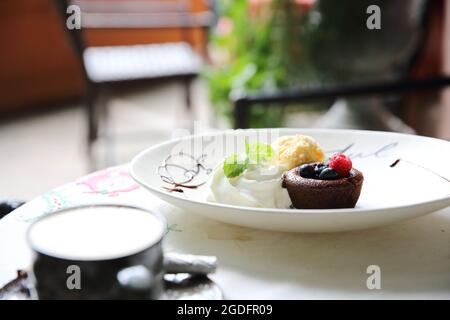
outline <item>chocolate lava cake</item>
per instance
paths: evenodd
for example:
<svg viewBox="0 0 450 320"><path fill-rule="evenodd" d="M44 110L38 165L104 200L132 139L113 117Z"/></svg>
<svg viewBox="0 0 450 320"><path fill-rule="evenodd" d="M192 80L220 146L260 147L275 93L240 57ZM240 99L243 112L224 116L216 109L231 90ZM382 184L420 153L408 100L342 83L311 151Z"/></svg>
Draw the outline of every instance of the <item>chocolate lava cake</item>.
<svg viewBox="0 0 450 320"><path fill-rule="evenodd" d="M329 164L317 163L306 164L288 171L283 176L283 185L287 190L294 207L298 209L321 209L344 208L354 208L359 198L364 178L362 173L356 169L352 168L350 159L350 166L343 171L341 167L337 166L336 169L330 168Z"/></svg>

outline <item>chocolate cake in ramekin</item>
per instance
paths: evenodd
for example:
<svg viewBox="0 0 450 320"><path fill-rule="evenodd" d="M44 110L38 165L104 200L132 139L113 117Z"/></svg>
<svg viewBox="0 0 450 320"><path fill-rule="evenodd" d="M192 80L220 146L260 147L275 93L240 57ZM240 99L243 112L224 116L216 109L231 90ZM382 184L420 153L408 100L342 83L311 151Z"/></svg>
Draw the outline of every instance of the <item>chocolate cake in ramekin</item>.
<svg viewBox="0 0 450 320"><path fill-rule="evenodd" d="M295 168L286 172L283 176L283 185L287 190L292 202L293 207L300 209L323 209L346 208L354 208L359 198L364 178L361 172L353 168L349 171L348 176L332 180L325 180L313 178L307 178L300 176L299 168ZM313 165L319 164L315 162Z"/></svg>

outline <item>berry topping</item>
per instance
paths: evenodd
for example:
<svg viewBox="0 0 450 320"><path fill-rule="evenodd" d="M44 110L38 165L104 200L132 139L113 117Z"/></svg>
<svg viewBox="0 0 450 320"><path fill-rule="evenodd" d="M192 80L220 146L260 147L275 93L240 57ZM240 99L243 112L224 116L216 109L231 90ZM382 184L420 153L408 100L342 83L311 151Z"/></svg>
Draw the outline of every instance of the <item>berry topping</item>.
<svg viewBox="0 0 450 320"><path fill-rule="evenodd" d="M327 167L326 165L322 163L317 163L319 164L315 164L314 168L316 176L318 177L324 168L325 169Z"/></svg>
<svg viewBox="0 0 450 320"><path fill-rule="evenodd" d="M300 175L301 176L305 178L314 178L316 174L315 173L315 168L313 165L309 164L304 164L300 166L298 170Z"/></svg>
<svg viewBox="0 0 450 320"><path fill-rule="evenodd" d="M331 157L328 162L328 166L333 169L342 177L346 177L350 174L349 173L352 168L352 161L345 155L341 153L337 153L332 156Z"/></svg>
<svg viewBox="0 0 450 320"><path fill-rule="evenodd" d="M330 168L326 168L324 169L323 169L319 176L319 179L326 180L332 180L337 179L340 177L338 173L334 169Z"/></svg>
<svg viewBox="0 0 450 320"><path fill-rule="evenodd" d="M331 180L340 178L339 174L334 170L330 168L327 164L321 163L317 163L313 164L304 164L297 168L298 173L301 177L305 178L314 179Z"/></svg>

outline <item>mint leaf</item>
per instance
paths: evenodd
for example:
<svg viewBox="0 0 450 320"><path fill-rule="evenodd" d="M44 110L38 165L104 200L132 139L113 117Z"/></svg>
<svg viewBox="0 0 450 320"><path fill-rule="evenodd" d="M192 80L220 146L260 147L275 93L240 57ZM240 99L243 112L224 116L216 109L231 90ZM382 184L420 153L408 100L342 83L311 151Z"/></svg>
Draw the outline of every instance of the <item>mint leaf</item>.
<svg viewBox="0 0 450 320"><path fill-rule="evenodd" d="M245 139L245 155L233 154L225 158L223 166L224 173L226 177L231 178L236 177L242 174L248 167L249 163L256 164L260 164L273 158L275 153L271 146L267 144L258 142L250 144L247 136Z"/></svg>
<svg viewBox="0 0 450 320"><path fill-rule="evenodd" d="M247 156L252 164L254 163L256 164L260 164L265 161L267 161L273 158L275 154L274 150L272 148L269 144L261 143L257 142L252 144L246 145L247 152Z"/></svg>
<svg viewBox="0 0 450 320"><path fill-rule="evenodd" d="M237 154L233 154L225 158L223 166L224 173L226 177L231 178L236 177L240 175L245 171L248 166L249 160L247 156L241 156Z"/></svg>

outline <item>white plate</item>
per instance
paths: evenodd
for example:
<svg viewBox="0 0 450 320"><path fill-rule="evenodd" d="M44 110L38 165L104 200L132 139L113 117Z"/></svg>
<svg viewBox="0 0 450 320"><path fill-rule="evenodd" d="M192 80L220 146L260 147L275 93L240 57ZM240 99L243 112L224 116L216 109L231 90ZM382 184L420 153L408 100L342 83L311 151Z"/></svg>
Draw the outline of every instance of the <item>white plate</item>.
<svg viewBox="0 0 450 320"><path fill-rule="evenodd" d="M221 132L187 137L173 140L151 147L138 155L131 161L130 174L137 182L162 199L190 212L228 223L261 229L296 232L329 232L355 230L385 225L399 221L420 216L450 206L450 142L442 140L418 136L384 132L347 130L301 129L250 129L248 130L232 130ZM200 158L204 153L203 163L206 168L212 168L227 155L244 150L245 137L250 137L250 142L258 140L262 142L270 143L280 136L298 133L310 135L319 143L328 154L338 151L343 151L352 158L354 167L362 171L365 177L362 192L356 208L344 209L311 210L254 208L206 202L207 186L203 186L196 189L185 189L183 193L166 191L157 170L169 154L175 155L168 162L179 164L191 164L185 156L178 156L179 152L184 152ZM193 182L201 182L207 179L207 171L200 169L200 174ZM396 159L401 159L395 167L389 167ZM171 167L176 179L180 179L177 172Z"/></svg>

